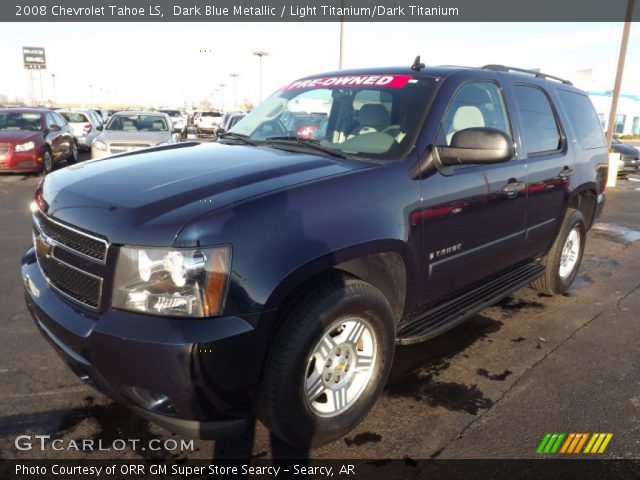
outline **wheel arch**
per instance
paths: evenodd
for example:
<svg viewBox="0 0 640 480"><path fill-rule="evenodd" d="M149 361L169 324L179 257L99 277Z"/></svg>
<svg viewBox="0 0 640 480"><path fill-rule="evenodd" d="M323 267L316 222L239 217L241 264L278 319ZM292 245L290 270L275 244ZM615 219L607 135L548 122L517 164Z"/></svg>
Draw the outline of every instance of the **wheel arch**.
<svg viewBox="0 0 640 480"><path fill-rule="evenodd" d="M407 306L411 304L414 297L417 275L408 246L403 241L390 239L370 242L356 245L325 255L299 267L287 275L270 294L265 305L265 310L286 310L300 294L314 286L317 282L333 277L338 277L345 274L357 278L370 284L382 292L389 303L397 323L401 319Z"/></svg>
<svg viewBox="0 0 640 480"><path fill-rule="evenodd" d="M597 185L592 182L582 185L574 190L568 200L566 212L570 207L580 211L583 215L588 229L592 226L595 216L597 205Z"/></svg>

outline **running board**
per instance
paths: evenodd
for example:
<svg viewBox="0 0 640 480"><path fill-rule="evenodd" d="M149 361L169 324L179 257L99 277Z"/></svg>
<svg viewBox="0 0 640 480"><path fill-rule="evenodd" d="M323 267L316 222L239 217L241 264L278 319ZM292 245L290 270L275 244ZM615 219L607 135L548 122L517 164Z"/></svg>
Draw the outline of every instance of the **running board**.
<svg viewBox="0 0 640 480"><path fill-rule="evenodd" d="M412 344L430 339L458 325L471 317L481 310L494 304L511 293L527 285L544 273L544 267L537 263L531 263L510 271L495 279L433 308L420 317L410 321L398 331L396 343L402 345Z"/></svg>

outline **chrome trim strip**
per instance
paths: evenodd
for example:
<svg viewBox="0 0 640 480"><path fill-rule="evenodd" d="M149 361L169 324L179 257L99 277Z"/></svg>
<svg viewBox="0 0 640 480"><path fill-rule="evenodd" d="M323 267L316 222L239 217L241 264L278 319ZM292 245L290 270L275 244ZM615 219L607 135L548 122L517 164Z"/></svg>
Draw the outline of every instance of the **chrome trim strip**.
<svg viewBox="0 0 640 480"><path fill-rule="evenodd" d="M108 251L110 244L105 239L97 237L64 224L57 221L48 216L45 219L61 227L96 241L103 243L105 247L104 257L103 260L98 259L85 254L65 245L62 247L72 252L80 255L100 264L105 265ZM44 233L41 225L35 213L32 216L34 221L41 233ZM54 238L47 237L59 244Z"/></svg>
<svg viewBox="0 0 640 480"><path fill-rule="evenodd" d="M48 285L66 298L76 303L94 311L99 311L100 303L101 305L103 280L99 278L96 278L100 281L99 287L98 306L94 308L94 306L81 301L73 297L62 290L53 283L49 278L42 267L39 261L38 255L36 253L36 260L42 274ZM64 263L54 257L51 257L56 261L60 263ZM84 274L87 274L87 272L78 271Z"/></svg>
<svg viewBox="0 0 640 480"><path fill-rule="evenodd" d="M55 256L55 248L61 246L62 248L75 254L86 256L75 250L69 248L61 244L44 233L40 224L34 215L34 222L37 230L50 241L55 244L51 252L51 259L81 274L99 281L99 286L97 302L97 306L91 305L77 299L65 292L52 281L48 276L40 263L39 255L38 255L36 250L36 260L42 274L48 285L66 298L76 303L94 311L98 311L102 302L103 286L103 278L78 268L62 260ZM98 261L97 259L93 259L94 261Z"/></svg>

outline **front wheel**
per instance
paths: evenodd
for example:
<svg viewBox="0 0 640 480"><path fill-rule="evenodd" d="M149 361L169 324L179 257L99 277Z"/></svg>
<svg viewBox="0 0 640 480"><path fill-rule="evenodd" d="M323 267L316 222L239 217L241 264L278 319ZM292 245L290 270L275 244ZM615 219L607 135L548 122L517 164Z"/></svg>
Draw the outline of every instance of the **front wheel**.
<svg viewBox="0 0 640 480"><path fill-rule="evenodd" d="M43 160L42 167L43 171L47 174L51 172L53 169L53 158L49 149L45 149L43 156Z"/></svg>
<svg viewBox="0 0 640 480"><path fill-rule="evenodd" d="M303 297L280 327L268 358L256 406L257 415L270 430L287 443L298 446L318 446L343 436L356 426L372 407L383 388L390 370L394 353L395 323L388 303L379 290L360 280L345 278L327 283Z"/></svg>
<svg viewBox="0 0 640 480"><path fill-rule="evenodd" d="M67 164L73 164L77 163L78 159L78 147L76 142L72 140L71 145L71 150L68 155L67 160Z"/></svg>
<svg viewBox="0 0 640 480"><path fill-rule="evenodd" d="M578 273L585 246L587 226L582 213L575 209L568 209L559 233L547 255L542 260L542 264L545 268L544 274L532 283L532 287L542 293L549 295L561 294L568 290Z"/></svg>

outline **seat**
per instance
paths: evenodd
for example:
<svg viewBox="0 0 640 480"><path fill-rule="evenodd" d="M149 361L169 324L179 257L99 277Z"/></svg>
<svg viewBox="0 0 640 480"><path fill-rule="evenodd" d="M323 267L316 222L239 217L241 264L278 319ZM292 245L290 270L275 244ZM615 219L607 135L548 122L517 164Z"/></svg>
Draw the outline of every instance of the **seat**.
<svg viewBox="0 0 640 480"><path fill-rule="evenodd" d="M384 105L377 103L370 103L362 106L357 114L357 119L359 126L352 130L350 137L356 135L368 133L379 132L389 126L389 114Z"/></svg>
<svg viewBox="0 0 640 480"><path fill-rule="evenodd" d="M485 125L484 117L481 110L477 107L473 105L464 105L457 108L452 121L451 130L447 135L447 145L451 145L451 139L456 132L469 128L480 127L484 127Z"/></svg>
<svg viewBox="0 0 640 480"><path fill-rule="evenodd" d="M156 131L160 131L164 130L164 126L163 122L159 121L155 122L153 122L151 126L151 130Z"/></svg>
<svg viewBox="0 0 640 480"><path fill-rule="evenodd" d="M138 129L136 125L133 120L124 120L123 122L123 126L122 130L125 131L137 131Z"/></svg>

